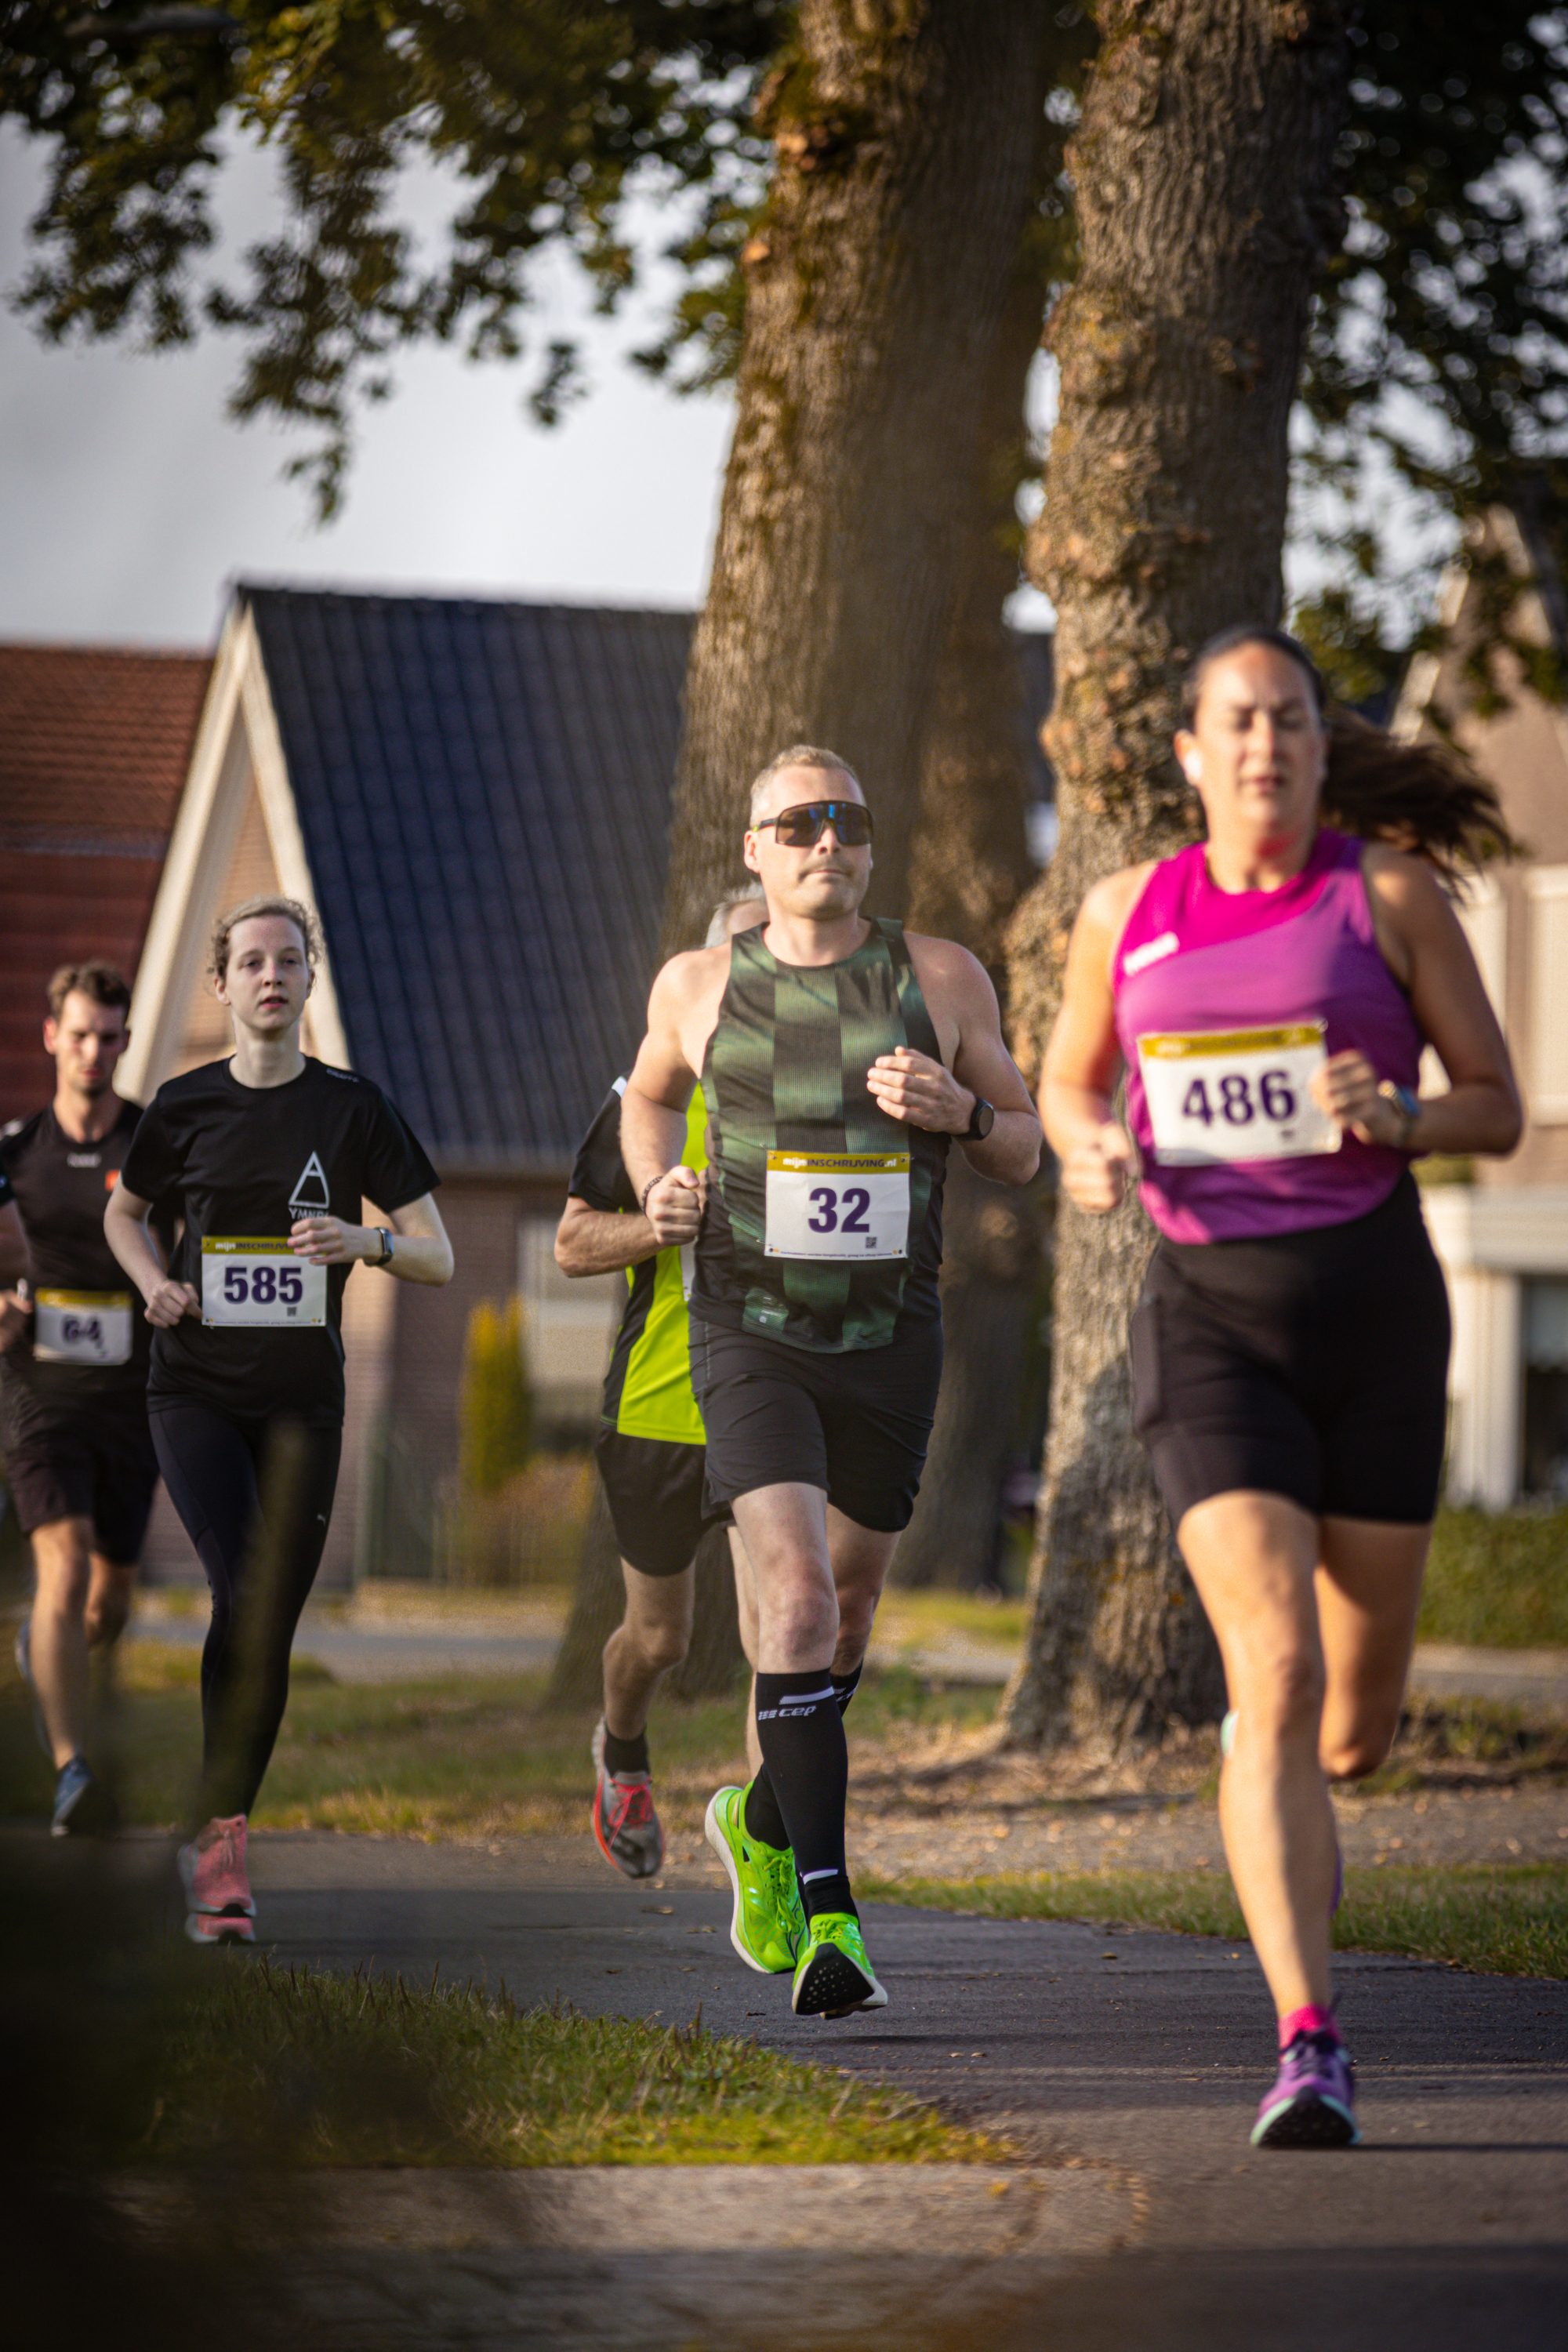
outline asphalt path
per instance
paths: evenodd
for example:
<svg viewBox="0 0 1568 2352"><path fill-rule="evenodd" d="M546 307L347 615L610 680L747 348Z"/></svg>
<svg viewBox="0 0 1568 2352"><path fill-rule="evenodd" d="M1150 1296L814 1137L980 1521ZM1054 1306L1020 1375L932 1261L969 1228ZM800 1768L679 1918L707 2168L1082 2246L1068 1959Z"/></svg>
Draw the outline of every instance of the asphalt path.
<svg viewBox="0 0 1568 2352"><path fill-rule="evenodd" d="M1357 2061L1365 2143L1352 2153L1254 2153L1246 2136L1273 2049L1269 2007L1247 1946L1070 1923L1006 1922L871 1905L868 1943L891 1996L886 2011L837 2022L794 2019L785 1980L755 1976L729 1949L729 1895L712 1887L620 1882L583 1839L533 1839L466 1847L304 1833L256 1836L251 1848L261 1945L281 1961L504 1983L520 2001L571 2000L580 2010L702 2022L850 2074L888 2080L1008 2137L1023 2154L1034 2221L1012 2241L987 2241L957 2193L910 2170L902 2237L878 2205L837 2198L854 2230L807 2227L818 2188L758 2168L717 2178L645 2172L634 2194L560 2209L553 2238L454 2175L370 2177L342 2188L332 2250L296 2271L342 2348L554 2344L679 2352L733 2345L1054 2351L1103 2345L1119 2352L1292 2352L1329 2342L1340 2352L1457 2352L1568 2345L1568 1984L1479 1976L1389 1958L1342 1956L1337 1970L1341 2014Z"/></svg>

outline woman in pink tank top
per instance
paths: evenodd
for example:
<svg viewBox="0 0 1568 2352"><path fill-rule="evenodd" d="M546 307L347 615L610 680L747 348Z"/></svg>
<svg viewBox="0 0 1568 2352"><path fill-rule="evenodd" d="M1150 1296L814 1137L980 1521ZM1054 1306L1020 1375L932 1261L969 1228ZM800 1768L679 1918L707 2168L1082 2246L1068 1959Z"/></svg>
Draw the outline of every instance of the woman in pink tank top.
<svg viewBox="0 0 1568 2352"><path fill-rule="evenodd" d="M1329 1951L1340 1864L1328 1783L1373 1771L1397 1730L1444 1446L1448 1307L1408 1165L1421 1152L1507 1153L1518 1143L1522 1115L1506 1046L1437 872L1508 835L1489 786L1440 753L1328 727L1321 682L1306 651L1280 631L1243 625L1210 641L1190 673L1175 751L1206 819L1206 838L1170 859L1111 875L1088 894L1069 943L1062 1008L1047 1053L1039 1108L1069 1202L1089 1214L1115 1210L1134 1175L1158 1238L1130 1331L1134 1416L1222 1654L1229 1696L1219 1812L1233 1881L1279 2017L1280 2071L1252 2130L1260 2146L1343 2145L1356 2138L1352 2074L1331 2009ZM1447 1093L1417 1098L1417 1064L1430 1043L1449 1076ZM1321 823L1323 801L1363 810L1352 833ZM1127 1126L1112 1117L1112 1091L1125 1072Z"/></svg>

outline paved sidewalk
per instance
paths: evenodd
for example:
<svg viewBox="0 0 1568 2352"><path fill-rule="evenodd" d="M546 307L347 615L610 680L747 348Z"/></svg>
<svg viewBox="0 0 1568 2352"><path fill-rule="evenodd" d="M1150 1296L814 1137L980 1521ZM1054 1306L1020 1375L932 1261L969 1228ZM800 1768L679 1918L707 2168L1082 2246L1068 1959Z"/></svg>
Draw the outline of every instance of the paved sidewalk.
<svg viewBox="0 0 1568 2352"><path fill-rule="evenodd" d="M820 2352L854 2343L860 2352L1473 2352L1563 2342L1568 2295L1568 1984L1482 1978L1400 1959L1343 1955L1338 1965L1341 2007L1361 2071L1366 2146L1350 2154L1258 2155L1246 2137L1272 2051L1268 2001L1245 1946L1064 1923L991 1921L876 1905L867 1911L868 1941L892 1997L887 2011L836 2023L793 2018L786 1982L749 1973L728 1948L728 1897L707 1886L619 1882L582 1838L517 1840L465 1847L304 1834L256 1836L252 1848L261 1938L280 1960L505 1981L519 2000L570 2000L580 2009L704 2022L842 2069L889 2078L1011 2137L1029 2162L1019 2185L1038 2220L1011 2243L941 2210L945 2184L903 2176L938 2218L914 2238L870 2199L852 2248L788 2225L797 2188L759 2168L706 2196L657 2168L578 2216L553 2237L527 2221L527 2187L499 2193L456 2175L400 2175L340 2186L329 2242L291 2263L291 2275L341 2352L570 2345L574 2352Z"/></svg>
<svg viewBox="0 0 1568 2352"><path fill-rule="evenodd" d="M295 1643L296 1654L316 1658L343 1682L383 1683L444 1674L519 1674L552 1664L564 1623L564 1602L547 1601L490 1605L470 1595L457 1605L378 1607L374 1585L345 1601L308 1604ZM1416 1648L1411 1680L1412 1693L1435 1697L1463 1696L1527 1702L1534 1710L1568 1718L1568 1651L1548 1649L1515 1652L1424 1643ZM906 1638L896 1631L896 1609L874 1634L869 1657L879 1666L901 1664L930 1679L995 1686L1005 1685L1016 1661L1016 1648L954 1631L939 1642ZM182 1647L199 1646L205 1634L205 1595L182 1592L176 1603L164 1588L140 1595L132 1629L133 1637Z"/></svg>

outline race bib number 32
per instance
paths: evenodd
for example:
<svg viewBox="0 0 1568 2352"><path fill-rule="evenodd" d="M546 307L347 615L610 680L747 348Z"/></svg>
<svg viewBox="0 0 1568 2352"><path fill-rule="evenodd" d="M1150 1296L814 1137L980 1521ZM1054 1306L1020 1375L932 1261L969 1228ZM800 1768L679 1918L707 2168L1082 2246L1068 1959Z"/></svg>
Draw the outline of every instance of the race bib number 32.
<svg viewBox="0 0 1568 2352"><path fill-rule="evenodd" d="M202 1245L202 1307L204 1324L291 1328L320 1328L327 1321L327 1270L323 1265L308 1263L293 1255L285 1237L205 1237Z"/></svg>
<svg viewBox="0 0 1568 2352"><path fill-rule="evenodd" d="M1311 1076L1327 1062L1323 1022L1316 1021L1277 1028L1143 1036L1138 1040L1140 1067L1159 1164L1173 1166L1202 1166L1331 1152L1340 1149L1341 1129L1311 1099Z"/></svg>
<svg viewBox="0 0 1568 2352"><path fill-rule="evenodd" d="M776 1151L768 1154L765 1185L765 1255L797 1259L871 1261L906 1256L910 1210L910 1154Z"/></svg>

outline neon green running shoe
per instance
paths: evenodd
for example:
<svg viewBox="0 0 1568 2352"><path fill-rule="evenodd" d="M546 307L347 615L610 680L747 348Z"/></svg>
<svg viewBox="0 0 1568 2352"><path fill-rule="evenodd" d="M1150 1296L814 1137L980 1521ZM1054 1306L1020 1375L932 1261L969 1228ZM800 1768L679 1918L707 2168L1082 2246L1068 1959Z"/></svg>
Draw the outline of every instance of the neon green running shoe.
<svg viewBox="0 0 1568 2352"><path fill-rule="evenodd" d="M858 1922L850 1913L822 1913L810 1920L807 1939L795 1970L791 2005L797 2014L818 2014L834 2019L887 2006L888 1995L876 1978L867 1955Z"/></svg>
<svg viewBox="0 0 1568 2352"><path fill-rule="evenodd" d="M744 1822L745 1790L730 1785L720 1790L710 1801L705 1819L705 1835L729 1876L734 1898L731 1931L731 1946L747 1966L761 1973L784 1973L792 1970L807 1934L791 1850L775 1848L748 1833Z"/></svg>

